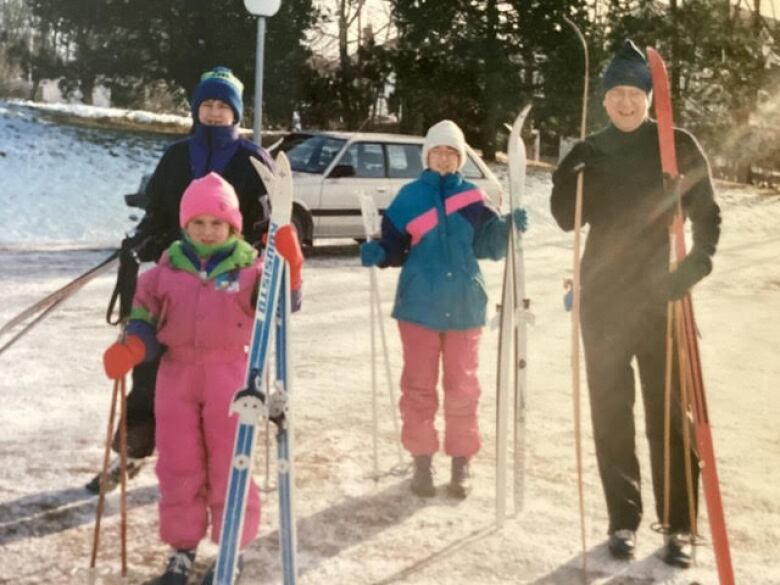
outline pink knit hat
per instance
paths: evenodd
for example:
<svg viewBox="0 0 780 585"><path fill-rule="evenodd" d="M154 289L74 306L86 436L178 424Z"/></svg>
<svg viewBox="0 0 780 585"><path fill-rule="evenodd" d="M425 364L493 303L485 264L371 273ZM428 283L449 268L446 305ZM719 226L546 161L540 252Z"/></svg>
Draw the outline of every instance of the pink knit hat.
<svg viewBox="0 0 780 585"><path fill-rule="evenodd" d="M190 220L199 215L210 215L226 222L240 233L242 228L242 217L237 196L232 186L216 173L212 172L199 179L193 180L184 192L180 204L180 226L185 229Z"/></svg>

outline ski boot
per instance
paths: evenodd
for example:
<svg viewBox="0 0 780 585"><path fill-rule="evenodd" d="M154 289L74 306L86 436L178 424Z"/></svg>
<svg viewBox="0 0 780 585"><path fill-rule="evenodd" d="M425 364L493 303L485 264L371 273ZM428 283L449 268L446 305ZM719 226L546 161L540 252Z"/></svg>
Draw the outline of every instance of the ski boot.
<svg viewBox="0 0 780 585"><path fill-rule="evenodd" d="M196 550L176 550L171 552L167 562L166 569L162 576L157 580L157 585L187 585L188 578L193 566L196 553Z"/></svg>
<svg viewBox="0 0 780 585"><path fill-rule="evenodd" d="M469 494L471 490L471 485L469 481L470 476L468 459L465 457L453 457L451 465L451 480L447 487L447 492L449 496L458 499L465 499Z"/></svg>
<svg viewBox="0 0 780 585"><path fill-rule="evenodd" d="M104 483L104 493L108 493L114 490L120 482L120 458L118 457L113 460L108 469ZM139 473L145 462L144 459L127 458L127 476L130 480ZM97 495L100 493L101 473L97 473L84 487L91 493Z"/></svg>
<svg viewBox="0 0 780 585"><path fill-rule="evenodd" d="M411 492L420 497L429 498L436 495L436 490L433 481L431 464L432 462L432 455L419 455L414 457L414 473L411 482Z"/></svg>
<svg viewBox="0 0 780 585"><path fill-rule="evenodd" d="M216 562L214 562L210 567L204 576L202 582L201 580L201 585L213 585L215 576ZM240 583L240 577L243 570L243 554L239 553L237 560L237 570L235 578L235 582L236 584Z"/></svg>
<svg viewBox="0 0 780 585"><path fill-rule="evenodd" d="M675 532L665 536L666 544L663 556L663 560L667 565L687 569L691 566L692 544L691 534L682 532Z"/></svg>
<svg viewBox="0 0 780 585"><path fill-rule="evenodd" d="M633 558L636 544L636 537L634 531L627 529L619 529L609 533L608 545L608 549L613 558L620 560L627 560Z"/></svg>

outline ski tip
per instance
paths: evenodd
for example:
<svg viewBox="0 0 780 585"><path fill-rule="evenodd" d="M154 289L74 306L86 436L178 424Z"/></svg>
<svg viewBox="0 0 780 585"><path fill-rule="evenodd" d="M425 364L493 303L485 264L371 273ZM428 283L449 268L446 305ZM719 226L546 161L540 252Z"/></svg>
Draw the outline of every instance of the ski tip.
<svg viewBox="0 0 780 585"><path fill-rule="evenodd" d="M513 133L512 134L519 137L526 119L533 105L529 103L524 106L518 114L509 130Z"/></svg>
<svg viewBox="0 0 780 585"><path fill-rule="evenodd" d="M644 49L646 50L646 55L651 72L654 70L661 71L666 72L666 66L665 62L658 51L654 47L648 46Z"/></svg>
<svg viewBox="0 0 780 585"><path fill-rule="evenodd" d="M253 157L248 157L258 175L265 186L268 193L272 192L276 178L273 171L266 166L263 162Z"/></svg>
<svg viewBox="0 0 780 585"><path fill-rule="evenodd" d="M292 214L293 194L294 187L292 177L292 172L289 160L284 152L279 152L276 157L275 162L275 178L274 189L270 196L271 206L271 221L279 226L287 224L290 222Z"/></svg>
<svg viewBox="0 0 780 585"><path fill-rule="evenodd" d="M532 108L532 104L528 102L522 109L519 115L523 117L523 118L527 117L528 114Z"/></svg>
<svg viewBox="0 0 780 585"><path fill-rule="evenodd" d="M285 152L281 151L277 155L275 160L276 166L276 172L277 176L281 179L291 178L291 168L288 157L287 157Z"/></svg>
<svg viewBox="0 0 780 585"><path fill-rule="evenodd" d="M524 106L523 107L514 120L513 124L505 123L503 125L505 129L511 133L517 126L522 127L526 118L532 107L532 104L529 103Z"/></svg>

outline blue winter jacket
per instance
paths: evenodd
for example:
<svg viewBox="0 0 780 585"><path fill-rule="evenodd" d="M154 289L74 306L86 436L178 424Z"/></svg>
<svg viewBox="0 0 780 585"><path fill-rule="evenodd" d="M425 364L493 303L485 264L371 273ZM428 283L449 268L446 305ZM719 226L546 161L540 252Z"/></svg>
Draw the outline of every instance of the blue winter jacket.
<svg viewBox="0 0 780 585"><path fill-rule="evenodd" d="M382 224L382 236L379 242L386 254L384 262L379 266L403 266L399 279L392 316L397 319L418 324L437 331L468 329L483 326L485 322L487 297L484 280L477 258L501 259L505 254L510 221L498 215L484 192L473 184L465 181L460 173L442 175L426 169L420 177L402 188L385 213Z"/></svg>

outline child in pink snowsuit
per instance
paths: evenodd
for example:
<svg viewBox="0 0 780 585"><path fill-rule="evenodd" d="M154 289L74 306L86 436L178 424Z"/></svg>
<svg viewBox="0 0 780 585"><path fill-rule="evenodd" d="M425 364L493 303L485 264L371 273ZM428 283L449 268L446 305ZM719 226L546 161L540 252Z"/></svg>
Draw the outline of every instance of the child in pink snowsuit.
<svg viewBox="0 0 780 585"><path fill-rule="evenodd" d="M183 195L180 205L180 224L186 236L169 247L158 264L140 277L124 339L108 348L103 358L107 376L118 379L141 361L153 359L162 344L167 347L159 365L155 403L158 456L156 471L160 486L160 537L174 549L160 583L171 585L185 584L200 540L205 538L210 520L212 541L219 542L225 496L231 462L237 418L228 413L235 392L243 386L254 311L254 296L263 268L255 250L241 238L242 218L234 188L215 172L192 182ZM288 225L278 230L277 246L281 255L290 262L293 288L300 295L302 257L295 233ZM260 519L260 500L257 485L251 483L241 541L242 550L256 537ZM211 570L203 583L212 583Z"/></svg>

